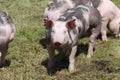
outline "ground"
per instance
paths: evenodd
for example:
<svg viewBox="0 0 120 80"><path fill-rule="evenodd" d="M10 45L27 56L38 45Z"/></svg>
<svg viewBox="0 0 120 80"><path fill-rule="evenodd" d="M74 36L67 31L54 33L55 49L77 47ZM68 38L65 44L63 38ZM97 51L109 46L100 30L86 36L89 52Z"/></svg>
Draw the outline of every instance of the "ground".
<svg viewBox="0 0 120 80"><path fill-rule="evenodd" d="M45 47L45 30L43 22L43 14L45 7L50 0L0 0L0 11L7 11L10 15L13 20L17 30L16 33L14 41L10 43L8 52L6 58L6 66L2 68L0 68L0 80L119 80L120 78L120 40L118 39L114 39L108 32L108 42L105 42L101 41L101 38L98 38L95 45L94 55L91 59L87 59L86 56L87 49L88 43L88 37L83 38L79 39L79 47L77 52L75 65L76 69L74 73L69 73L67 68L68 66L68 61L64 54L61 54L57 53L56 56L56 62L55 71L56 71L53 75L49 75L47 71L48 55L47 51ZM120 1L118 0L113 0L114 3L119 7L120 7Z"/></svg>

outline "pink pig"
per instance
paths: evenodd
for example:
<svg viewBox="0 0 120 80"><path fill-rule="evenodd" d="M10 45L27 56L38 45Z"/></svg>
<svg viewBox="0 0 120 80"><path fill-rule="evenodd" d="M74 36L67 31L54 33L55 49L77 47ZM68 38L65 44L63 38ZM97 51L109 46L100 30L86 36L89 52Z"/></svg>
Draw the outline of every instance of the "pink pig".
<svg viewBox="0 0 120 80"><path fill-rule="evenodd" d="M9 43L14 39L15 31L15 27L11 19L6 12L0 12L0 65L1 67L4 66L5 62L5 58L8 48Z"/></svg>
<svg viewBox="0 0 120 80"><path fill-rule="evenodd" d="M56 47L60 47L64 50L66 50L66 53L69 54L69 66L68 68L70 72L73 72L75 68L74 69L75 56L77 49L77 47L78 39L85 34L90 32L89 43L88 49L87 58L91 58L93 54L93 50L95 42L95 41L101 30L101 17L99 11L95 8L91 6L79 5L78 7L72 8L64 12L64 14L59 17L56 21L54 21L47 19L44 20L46 29L46 46L48 51L49 57L48 68L49 72L52 72L52 68L53 70L55 59L54 61L55 51Z"/></svg>
<svg viewBox="0 0 120 80"><path fill-rule="evenodd" d="M101 26L102 39L103 41L107 41L106 31L107 27L108 24L108 28L112 33L115 37L120 37L120 11L118 7L110 0L101 0L101 2L98 7L97 9L100 11L102 18L102 28Z"/></svg>

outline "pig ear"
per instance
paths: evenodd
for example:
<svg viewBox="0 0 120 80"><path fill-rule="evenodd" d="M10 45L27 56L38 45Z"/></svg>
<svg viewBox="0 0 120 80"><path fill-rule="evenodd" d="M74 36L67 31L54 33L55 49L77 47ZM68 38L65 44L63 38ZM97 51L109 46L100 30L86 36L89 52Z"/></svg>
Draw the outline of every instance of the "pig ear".
<svg viewBox="0 0 120 80"><path fill-rule="evenodd" d="M73 19L69 21L68 20L67 24L66 24L68 28L73 29L76 27L75 20L76 19Z"/></svg>
<svg viewBox="0 0 120 80"><path fill-rule="evenodd" d="M45 25L46 29L50 29L48 28L52 27L53 23L52 20L46 19L44 19L44 27Z"/></svg>

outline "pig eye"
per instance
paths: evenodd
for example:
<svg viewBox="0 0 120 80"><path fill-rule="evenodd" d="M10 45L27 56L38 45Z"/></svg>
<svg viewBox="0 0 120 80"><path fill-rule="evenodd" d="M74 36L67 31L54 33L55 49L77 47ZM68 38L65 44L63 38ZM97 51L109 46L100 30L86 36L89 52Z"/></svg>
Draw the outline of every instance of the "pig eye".
<svg viewBox="0 0 120 80"><path fill-rule="evenodd" d="M52 33L55 33L55 31L52 31Z"/></svg>
<svg viewBox="0 0 120 80"><path fill-rule="evenodd" d="M67 33L67 31L64 31L64 33Z"/></svg>

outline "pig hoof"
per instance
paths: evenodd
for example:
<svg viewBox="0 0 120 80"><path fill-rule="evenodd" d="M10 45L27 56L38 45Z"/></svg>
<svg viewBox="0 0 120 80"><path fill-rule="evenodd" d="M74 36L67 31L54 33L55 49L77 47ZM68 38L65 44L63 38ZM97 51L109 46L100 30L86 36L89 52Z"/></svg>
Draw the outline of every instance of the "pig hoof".
<svg viewBox="0 0 120 80"><path fill-rule="evenodd" d="M3 62L0 62L0 68L4 67L5 65L5 61L1 61Z"/></svg>
<svg viewBox="0 0 120 80"><path fill-rule="evenodd" d="M106 42L109 40L106 38L101 39Z"/></svg>
<svg viewBox="0 0 120 80"><path fill-rule="evenodd" d="M73 69L69 69L69 72L72 73L76 70Z"/></svg>
<svg viewBox="0 0 120 80"><path fill-rule="evenodd" d="M55 67L48 67L47 70L48 74L51 75L55 73Z"/></svg>
<svg viewBox="0 0 120 80"><path fill-rule="evenodd" d="M69 67L69 71L70 73L74 72L74 65L70 65Z"/></svg>
<svg viewBox="0 0 120 80"><path fill-rule="evenodd" d="M48 73L49 75L53 75L55 72L55 70L53 69L48 69Z"/></svg>
<svg viewBox="0 0 120 80"><path fill-rule="evenodd" d="M91 55L87 55L87 58L91 58L93 56Z"/></svg>
<svg viewBox="0 0 120 80"><path fill-rule="evenodd" d="M5 63L0 63L0 68L4 67Z"/></svg>
<svg viewBox="0 0 120 80"><path fill-rule="evenodd" d="M115 38L119 38L118 39L120 38L120 34L116 35L115 34Z"/></svg>
<svg viewBox="0 0 120 80"><path fill-rule="evenodd" d="M108 41L107 37L102 37L102 40L106 42Z"/></svg>

